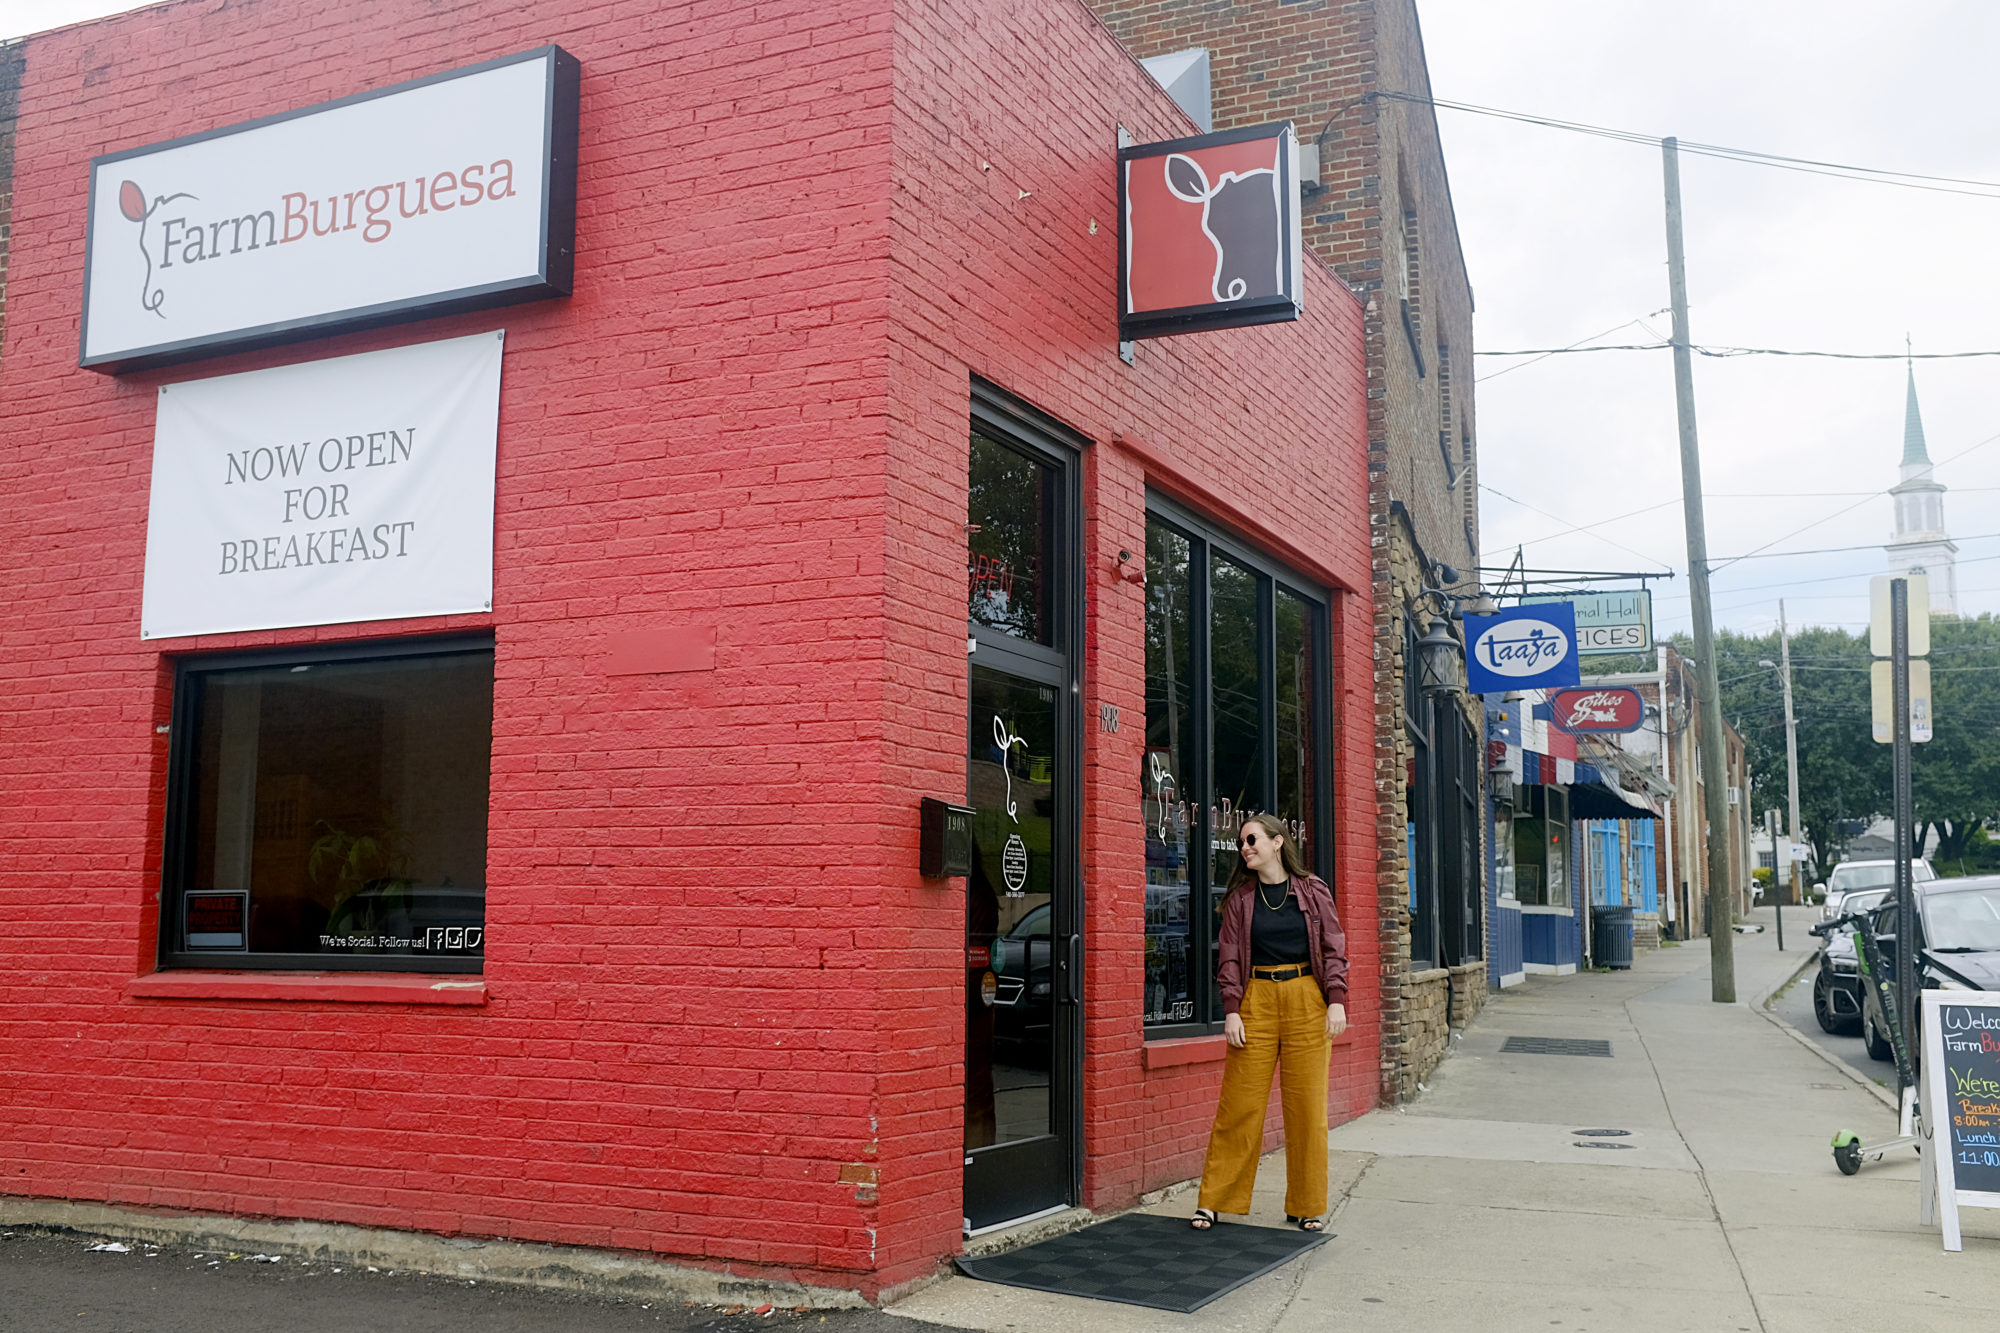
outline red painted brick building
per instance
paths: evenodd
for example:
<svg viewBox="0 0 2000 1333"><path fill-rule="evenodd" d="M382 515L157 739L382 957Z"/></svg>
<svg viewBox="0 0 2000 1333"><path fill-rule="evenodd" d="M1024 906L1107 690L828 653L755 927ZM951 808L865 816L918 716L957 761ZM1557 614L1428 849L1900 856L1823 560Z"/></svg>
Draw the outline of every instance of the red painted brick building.
<svg viewBox="0 0 2000 1333"><path fill-rule="evenodd" d="M1337 1117L1376 1103L1379 1014L1367 427L1359 301L1311 258L1299 321L1149 341L1119 357L1117 130L1153 142L1193 127L1077 0L583 6L534 2L441 13L411 0L265 0L244 5L167 4L30 38L19 49L10 228L0 266L0 812L0 1153L6 1194L607 1247L877 1293L931 1272L967 1227L1072 1203L1105 1209L1196 1173L1221 1066L1220 1012L1205 980L1205 894L1218 891L1233 813L1267 807L1293 818L1338 894L1354 957L1353 1027L1334 1052ZM344 97L549 44L580 62L574 294L112 375L77 366L91 158ZM158 639L140 635L160 387L499 330L503 330L490 611ZM484 947L314 958L368 902L383 914L471 902ZM921 876L918 805L928 795L973 806L974 875ZM243 955L193 959L189 893L247 888Z"/></svg>

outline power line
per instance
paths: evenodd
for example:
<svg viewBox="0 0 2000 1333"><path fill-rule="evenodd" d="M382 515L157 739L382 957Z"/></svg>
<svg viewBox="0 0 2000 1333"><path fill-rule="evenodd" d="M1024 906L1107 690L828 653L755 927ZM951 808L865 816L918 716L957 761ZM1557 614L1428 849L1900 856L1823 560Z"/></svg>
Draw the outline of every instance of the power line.
<svg viewBox="0 0 2000 1333"><path fill-rule="evenodd" d="M1740 560L1777 558L1882 549L1889 543L1876 542L1856 545L1788 551L1770 552L1761 550L1739 556L1723 558L1726 563L1734 563ZM2000 533L1950 538L1954 542L1967 542L2000 538ZM1872 499L1878 492L1867 497Z"/></svg>
<svg viewBox="0 0 2000 1333"><path fill-rule="evenodd" d="M1678 150L1683 153L1836 178L1936 192L2000 199L2000 182L1996 182L1869 167L1689 141L1677 141ZM1662 136L1478 105L1437 99L1409 93L1384 91L1374 94L1379 98L1481 115L1657 148L1662 143Z"/></svg>
<svg viewBox="0 0 2000 1333"><path fill-rule="evenodd" d="M1559 522L1568 522L1563 517L1500 491L1484 482L1478 482L1479 488L1517 505L1527 508ZM1667 564L1601 534L1591 534L1597 538L1649 562ZM1671 574L1672 568L1669 564L1666 572Z"/></svg>
<svg viewBox="0 0 2000 1333"><path fill-rule="evenodd" d="M1584 345L1642 321L1635 318L1583 339L1565 348L1552 350L1535 356L1535 359L1502 369L1491 374L1474 378L1476 383L1482 383L1530 366L1546 358L1560 353L1586 349ZM1530 353L1515 353L1512 355L1534 355ZM1500 353L1484 353L1490 355L1507 355ZM1483 354L1475 350L1474 356Z"/></svg>
<svg viewBox="0 0 2000 1333"><path fill-rule="evenodd" d="M1734 557L1718 566L1711 561L1710 570L1711 574L1749 556L1766 551L1771 547L1859 508L1878 496L1888 494L1894 487L1886 487L1865 498L1774 539L1740 556ZM1955 461L2000 439L2000 434L1994 434L1934 464L1933 468Z"/></svg>
<svg viewBox="0 0 2000 1333"><path fill-rule="evenodd" d="M1689 344L1691 352L1713 358L1733 358L1747 356L1774 356L1865 361L1870 360L1958 359L2000 356L2000 348L1934 353L1862 353L1807 349L1785 349ZM1590 346L1580 343L1566 347L1505 350L1475 350L1473 356L1502 357L1532 357L1536 359L1508 369L1519 369L1556 355L1607 352L1653 351L1671 349L1671 340L1650 343ZM1481 382L1509 372L1501 371L1474 381Z"/></svg>

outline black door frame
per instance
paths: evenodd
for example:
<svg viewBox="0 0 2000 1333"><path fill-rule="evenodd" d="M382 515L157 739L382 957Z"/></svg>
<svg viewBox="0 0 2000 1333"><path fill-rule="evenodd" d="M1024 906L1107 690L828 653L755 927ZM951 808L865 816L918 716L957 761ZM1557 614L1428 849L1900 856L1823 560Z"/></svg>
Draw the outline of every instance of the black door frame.
<svg viewBox="0 0 2000 1333"><path fill-rule="evenodd" d="M1083 1071L1085 878L1081 859L1083 755L1083 653L1085 618L1081 458L1089 439L975 375L970 385L970 430L986 434L1055 470L1059 492L1055 506L1056 530L1049 534L1054 648L1037 645L968 621L968 674L972 663L1055 687L1059 692L1058 729L1063 751L1058 771L1051 926L1055 989L1055 1014L1051 1039L1051 1122L1061 1139L1066 1181L1064 1205L1080 1201L1084 1158L1082 1086Z"/></svg>

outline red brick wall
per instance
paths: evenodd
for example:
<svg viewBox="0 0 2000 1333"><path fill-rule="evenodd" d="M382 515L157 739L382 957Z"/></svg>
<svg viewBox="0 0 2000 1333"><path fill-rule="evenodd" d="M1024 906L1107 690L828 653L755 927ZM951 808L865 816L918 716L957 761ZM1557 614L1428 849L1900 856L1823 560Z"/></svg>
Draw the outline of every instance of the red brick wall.
<svg viewBox="0 0 2000 1333"><path fill-rule="evenodd" d="M1304 142L1320 142L1322 189L1303 210L1305 240L1365 301L1372 520L1374 525L1377 835L1384 1027L1382 1096L1393 1102L1443 1055L1442 1043L1414 1052L1400 1029L1401 989L1410 970L1405 843L1408 747L1402 701L1402 646L1418 552L1476 578L1478 524L1472 302L1434 110L1381 94L1431 95L1415 0L1088 0L1133 53L1144 58L1199 46L1210 51L1213 121L1217 130L1290 118ZM1408 242L1411 318L1406 330L1396 272ZM1414 619L1420 634L1430 617Z"/></svg>
<svg viewBox="0 0 2000 1333"><path fill-rule="evenodd" d="M1114 124L1160 138L1186 125L1103 30L1068 0L895 9L885 0L585 8L550 0L442 14L413 0L166 5L39 38L27 46L0 418L0 666L0 1083L13 1094L0 1137L6 1192L614 1246L873 1290L925 1273L958 1243L964 895L916 877L916 798L964 790L964 519L969 375L984 375L1089 435L1087 716L1105 701L1125 710L1119 734L1091 732L1086 774L1088 1200L1107 1205L1196 1170L1217 1065L1142 1070L1141 593L1099 575L1120 546L1140 550L1147 479L1227 521L1257 491L1271 512L1240 524L1321 581L1338 585L1340 883L1368 883L1368 557L1359 307L1315 269L1304 323L1146 344L1131 369L1116 359ZM584 67L575 297L114 379L75 368L87 158L547 43L563 44ZM180 653L491 626L497 645L485 1007L131 999L125 985L151 968L172 661ZM155 386L177 380L505 326L494 614L141 644L137 631ZM605 636L639 627L717 626L715 670L647 678L605 673ZM1341 899L1355 945L1357 1049L1372 1053L1373 902L1364 889ZM1336 1062L1341 1114L1371 1103L1372 1058Z"/></svg>
<svg viewBox="0 0 2000 1333"><path fill-rule="evenodd" d="M1302 571L1350 590L1335 601L1341 751L1336 791L1341 899L1355 945L1357 1037L1335 1063L1337 1115L1344 1120L1374 1104L1369 713L1369 614L1359 302L1310 259L1304 322L1141 343L1131 368L1116 359L1115 128L1122 123L1140 142L1187 135L1192 127L1082 8L1030 0L957 0L917 11L899 33L892 369L894 474L930 497L897 517L897 531L928 525L943 548L961 516L966 443L961 414L968 374L980 375L1043 407L1097 443L1086 459L1088 641L1085 865L1087 910L1086 1203L1105 1207L1198 1173L1221 1066L1213 1062L1146 1071L1142 1038L1144 843L1137 790L1144 743L1143 591L1110 575L1118 550L1144 551L1144 491L1150 480L1226 524L1245 505L1312 566ZM953 569L903 565L892 557L893 634L931 624L936 653L962 652L949 611L961 596ZM964 672L940 670L930 683L934 707L949 717L963 713ZM1121 709L1121 731L1107 735L1094 724L1100 703ZM937 758L939 780L963 766L955 736ZM960 1042L954 1027L930 1026L942 1059ZM955 1140L937 1139L939 1171L956 1170Z"/></svg>

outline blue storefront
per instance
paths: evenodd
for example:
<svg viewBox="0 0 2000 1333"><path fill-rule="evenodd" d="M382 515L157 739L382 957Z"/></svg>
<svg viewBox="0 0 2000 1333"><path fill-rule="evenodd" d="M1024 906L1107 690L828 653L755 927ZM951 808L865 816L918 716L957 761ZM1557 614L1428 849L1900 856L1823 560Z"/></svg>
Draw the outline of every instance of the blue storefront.
<svg viewBox="0 0 2000 1333"><path fill-rule="evenodd" d="M1641 912L1657 912L1659 898L1653 801L1623 789L1605 767L1578 757L1577 739L1550 725L1542 691L1523 691L1519 696L1487 704L1490 983L1504 989L1532 974L1567 975L1588 964L1591 954L1590 907L1626 904Z"/></svg>

